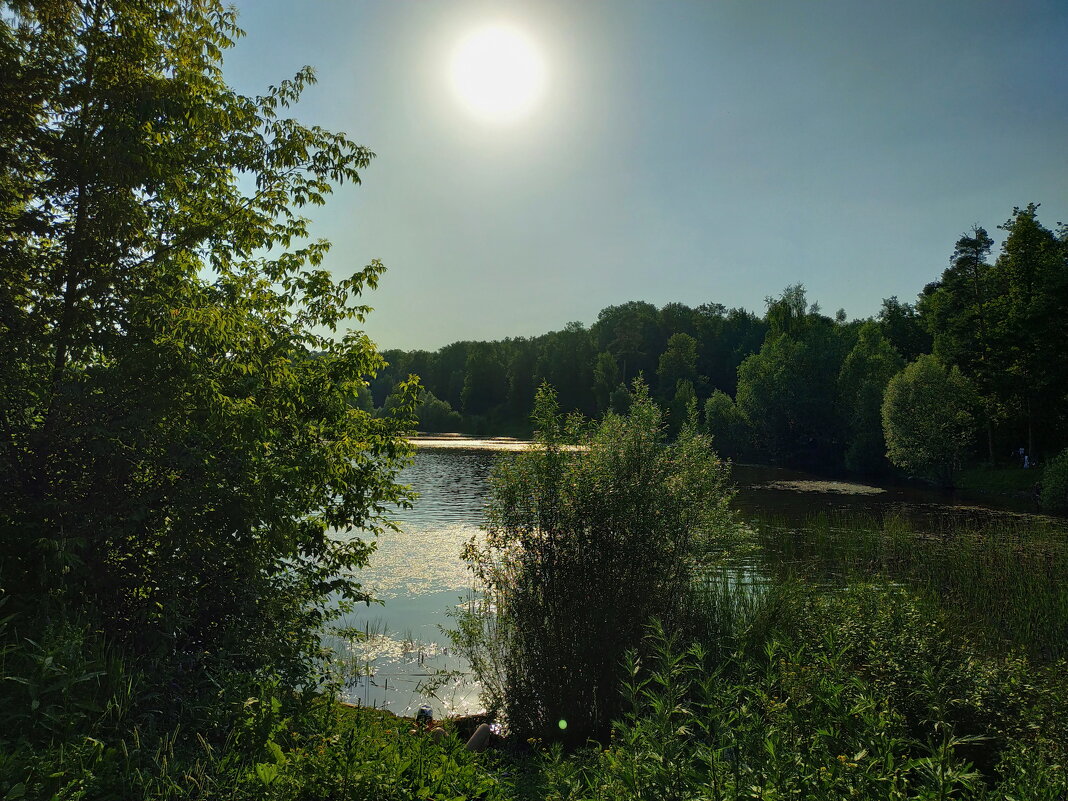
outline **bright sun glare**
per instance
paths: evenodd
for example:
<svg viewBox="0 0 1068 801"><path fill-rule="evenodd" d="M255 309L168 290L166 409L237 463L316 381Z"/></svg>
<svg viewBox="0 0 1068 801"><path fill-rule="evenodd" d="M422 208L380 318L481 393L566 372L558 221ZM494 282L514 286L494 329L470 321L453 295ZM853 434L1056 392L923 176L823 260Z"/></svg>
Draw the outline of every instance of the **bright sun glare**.
<svg viewBox="0 0 1068 801"><path fill-rule="evenodd" d="M453 88L462 102L478 117L490 122L504 123L511 122L527 114L540 97L545 83L545 66L540 54L529 39L515 28L503 25L491 25L479 29L461 40L453 53L451 65L451 79Z"/></svg>

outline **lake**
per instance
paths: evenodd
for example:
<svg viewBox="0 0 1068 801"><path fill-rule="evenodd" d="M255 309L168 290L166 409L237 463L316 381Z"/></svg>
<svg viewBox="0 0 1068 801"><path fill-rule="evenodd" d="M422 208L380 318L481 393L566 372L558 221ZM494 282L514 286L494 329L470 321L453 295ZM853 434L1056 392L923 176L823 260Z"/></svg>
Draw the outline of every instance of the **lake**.
<svg viewBox="0 0 1068 801"><path fill-rule="evenodd" d="M420 441L414 463L402 472L399 479L421 493L413 508L395 513L403 531L383 536L360 580L385 604L359 608L343 622L368 634L366 642L352 646L344 639L332 638L329 644L347 655L354 672L344 691L349 702L384 707L399 714L413 714L423 702L431 704L435 716L465 714L480 710L477 689L465 675L467 664L450 650L448 637L441 631L452 623L449 614L470 593L471 581L459 554L465 542L478 534L488 489L487 480L495 460L525 446L513 439L475 440L451 436ZM817 513L873 516L900 515L921 526L937 529L950 520L986 521L992 518L1030 516L1035 509L1028 499L979 496L912 487L877 486L854 481L826 479L802 472L771 467L735 465L732 473L738 490L734 503L741 519L758 524L772 520L778 525L799 523ZM455 673L430 695L426 686L439 670Z"/></svg>

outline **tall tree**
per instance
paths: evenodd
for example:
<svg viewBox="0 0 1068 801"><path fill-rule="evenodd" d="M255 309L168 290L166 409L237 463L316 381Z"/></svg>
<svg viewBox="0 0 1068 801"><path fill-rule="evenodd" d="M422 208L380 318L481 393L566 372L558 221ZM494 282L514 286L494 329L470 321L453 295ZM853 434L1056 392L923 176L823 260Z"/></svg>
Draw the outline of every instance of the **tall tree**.
<svg viewBox="0 0 1068 801"><path fill-rule="evenodd" d="M508 406L511 425L517 430L525 430L528 425L533 406L538 380L536 372L538 359L536 345L532 340L524 339L512 340L512 352L508 365Z"/></svg>
<svg viewBox="0 0 1068 801"><path fill-rule="evenodd" d="M844 354L840 326L818 312L818 307L807 305L804 288L797 285L788 287L779 299L768 298L768 334L760 351L746 358L738 368L737 407L750 425L760 447L775 461L813 465L833 464L838 460L839 436L838 420L835 414L838 376Z"/></svg>
<svg viewBox="0 0 1068 801"><path fill-rule="evenodd" d="M834 412L837 374L840 366L833 353L784 334L776 337L770 336L760 352L745 359L738 369L737 407L753 431L758 446L775 462L815 465L833 462L837 427Z"/></svg>
<svg viewBox="0 0 1068 801"><path fill-rule="evenodd" d="M560 407L566 411L578 411L588 416L595 414L595 404L593 396L593 375L595 351L590 332L580 322L571 322L561 331L549 333L544 339L538 369L540 377L551 384L557 390Z"/></svg>
<svg viewBox="0 0 1068 801"><path fill-rule="evenodd" d="M602 351L597 355L594 370L594 392L598 413L603 413L611 407L611 394L621 385L622 377L614 357L608 351Z"/></svg>
<svg viewBox="0 0 1068 801"><path fill-rule="evenodd" d="M1030 454L1037 455L1040 447L1038 433L1056 415L1068 389L1068 371L1065 356L1068 351L1068 267L1063 246L1050 230L1041 225L1037 218L1038 204L1031 203L1025 209L1015 208L1012 217L1000 227L1007 235L994 268L994 278L1003 294L1003 312L999 321L998 346L1003 356L1010 383L1007 393L1013 400L1024 425Z"/></svg>
<svg viewBox="0 0 1068 801"><path fill-rule="evenodd" d="M501 357L496 343L475 342L468 348L464 383L461 395L464 413L475 415L487 415L507 400L509 385L507 369Z"/></svg>
<svg viewBox="0 0 1068 801"><path fill-rule="evenodd" d="M896 296L884 299L877 319L884 336L898 352L906 362L912 361L920 355L931 351L932 341L931 336L925 327L920 315L912 304L900 302Z"/></svg>
<svg viewBox="0 0 1068 801"><path fill-rule="evenodd" d="M921 297L920 310L933 337L933 351L944 363L957 366L973 381L983 400L987 434L988 459L994 461L994 424L999 415L1002 397L1004 366L999 362L992 338L998 315L997 302L1000 294L994 280L993 269L986 260L994 243L982 227L974 226L970 234L964 234L957 240L950 265L943 273L940 281L927 287Z"/></svg>
<svg viewBox="0 0 1068 801"><path fill-rule="evenodd" d="M882 334L877 323L868 321L860 330L856 344L845 359L838 377L838 392L845 437L845 465L851 470L868 473L875 472L886 465L885 458L886 447L882 429L881 408L885 389L890 379L904 367L904 361Z"/></svg>
<svg viewBox="0 0 1068 801"><path fill-rule="evenodd" d="M661 344L659 312L655 306L646 302L632 301L627 303L602 309L592 329L598 351L608 351L613 355L620 367L624 382L628 384L641 372L650 380L655 374L658 356L662 349Z"/></svg>
<svg viewBox="0 0 1068 801"><path fill-rule="evenodd" d="M308 68L256 98L239 95L222 80L221 55L239 34L233 10L213 1L100 0L94 3L18 2L0 14L0 89L4 112L0 130L0 472L0 566L4 591L24 605L53 604L48 614L92 613L95 626L144 654L179 655L192 664L228 659L233 670L275 670L294 680L307 673L320 649L316 627L328 612L328 598L363 598L351 571L365 563L372 546L359 537L335 537L331 530L380 532L384 508L407 497L392 479L407 448L397 436L410 416L378 421L355 403L364 383L383 363L369 339L348 327L363 321L362 291L375 286L383 268L377 261L340 281L320 266L329 243L312 240L300 207L322 204L336 181L356 181L373 154L342 135L299 124L285 115L314 77Z"/></svg>
<svg viewBox="0 0 1068 801"><path fill-rule="evenodd" d="M667 349L660 355L657 373L662 389L662 393L668 401L674 396L679 381L688 381L692 387L697 378L696 366L697 362L697 342L693 337L682 333L672 335L668 341Z"/></svg>

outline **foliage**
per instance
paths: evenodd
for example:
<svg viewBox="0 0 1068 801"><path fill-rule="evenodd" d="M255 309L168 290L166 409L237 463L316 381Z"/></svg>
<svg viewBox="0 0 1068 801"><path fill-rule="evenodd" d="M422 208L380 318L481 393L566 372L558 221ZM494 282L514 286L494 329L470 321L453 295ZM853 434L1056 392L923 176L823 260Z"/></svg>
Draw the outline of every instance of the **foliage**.
<svg viewBox="0 0 1068 801"><path fill-rule="evenodd" d="M166 704L187 703L223 675L277 672L289 682L316 681L319 625L337 603L366 597L351 572L365 563L374 545L347 532L382 532L387 508L410 497L393 479L409 450L399 436L409 425L415 392L407 391L403 414L379 421L358 405L367 377L383 364L372 343L360 331L337 332L363 320L362 291L375 286L383 268L377 261L339 280L321 266L329 244L312 240L301 207L323 204L334 183L357 180L373 155L343 135L300 124L285 115L314 77L308 68L257 97L238 95L222 80L221 55L239 35L234 12L215 2L139 2L111 0L86 6L47 2L16 3L0 17L5 123L0 129L3 246L0 250L0 421L0 570L10 609L28 629L36 619L69 620L82 615L131 659L143 659L173 683Z"/></svg>
<svg viewBox="0 0 1068 801"><path fill-rule="evenodd" d="M1048 461L1043 470L1040 494L1040 500L1042 508L1051 512L1064 513L1068 512L1068 449L1065 449L1052 459Z"/></svg>
<svg viewBox="0 0 1068 801"><path fill-rule="evenodd" d="M947 369L935 356L923 355L893 377L887 385L882 406L883 433L887 444L887 458L894 464L914 474L926 476L949 486L973 442L975 394L971 384L956 367Z"/></svg>
<svg viewBox="0 0 1068 801"><path fill-rule="evenodd" d="M655 375L658 363L658 355L663 349L660 318L657 308L648 302L632 301L620 305L607 307L601 310L591 331L597 344L597 350L610 352L619 366L623 382L628 384L640 374L651 377Z"/></svg>
<svg viewBox="0 0 1068 801"><path fill-rule="evenodd" d="M485 414L503 402L507 398L508 382L507 369L500 357L499 350L488 343L476 343L468 350L465 372L465 378L461 396L464 412L471 414Z"/></svg>
<svg viewBox="0 0 1068 801"><path fill-rule="evenodd" d="M875 577L905 584L924 597L935 598L959 629L968 631L989 650L1002 651L1007 647L1022 650L1038 663L1068 659L1068 587L1062 579L1068 569L1068 552L1063 527L1041 525L1033 521L1014 524L1004 519L938 526L918 525L896 516L881 520L843 516L820 516L800 526L769 520L756 527L762 567L775 575L784 572L820 585L838 586Z"/></svg>
<svg viewBox="0 0 1068 801"><path fill-rule="evenodd" d="M1011 405L1026 428L1028 453L1034 457L1042 447L1043 430L1058 422L1058 412L1063 413L1063 401L1068 389L1068 371L1061 369L1068 346L1068 327L1065 323L1068 298L1068 242L1040 224L1037 218L1038 204L1031 203L1025 209L1014 208L1012 217L999 227L1007 233L994 269L1001 299L997 336L1001 360L1009 384L1006 391Z"/></svg>
<svg viewBox="0 0 1068 801"><path fill-rule="evenodd" d="M672 335L668 341L666 350L661 354L657 371L662 392L666 397L670 397L680 381L694 382L696 378L697 342L692 336L682 333Z"/></svg>
<svg viewBox="0 0 1068 801"><path fill-rule="evenodd" d="M869 321L860 328L856 345L845 358L838 376L839 402L847 433L845 463L850 470L862 473L876 472L884 466L886 449L881 423L881 409L884 392L889 381L903 366L901 358L883 336L875 323Z"/></svg>
<svg viewBox="0 0 1068 801"><path fill-rule="evenodd" d="M977 656L967 642L952 636L938 613L900 590L861 584L844 594L811 594L801 597L790 626L771 633L759 654L736 654L725 664L712 659L701 644L685 646L659 626L651 628L643 660L631 651L624 690L628 711L615 723L610 744L565 760L557 750L548 754L546 772L553 799L674 799L807 798L911 799L1056 798L1068 789L1061 734L1068 689L1053 672L1034 676L1025 660L997 661Z"/></svg>
<svg viewBox="0 0 1068 801"><path fill-rule="evenodd" d="M609 414L589 432L559 416L553 391L543 386L536 402L537 441L530 450L498 465L493 478L485 542L473 541L465 552L483 593L454 636L467 654L492 706L502 708L513 732L520 736L561 737L577 742L603 730L618 710L618 667L623 651L639 642L643 626L653 614L668 621L678 618L697 568L717 538L731 529L727 466L719 460L691 417L673 444L665 441L661 411L638 381L627 416ZM566 732L557 728L566 719Z"/></svg>
<svg viewBox="0 0 1068 801"><path fill-rule="evenodd" d="M160 729L144 718L124 730L96 725L80 729L80 736L30 749L25 741L6 748L0 762L0 797L76 799L106 801L117 798L176 799L232 799L236 801L302 801L325 798L383 801L417 798L445 801L461 798L503 799L502 786L463 745L463 740L451 734L439 741L425 732L409 733L410 724L387 713L341 707L328 699L294 695L267 681L231 709L231 725L223 740L184 736L179 724ZM85 694L72 700L87 701L91 695Z"/></svg>
<svg viewBox="0 0 1068 801"><path fill-rule="evenodd" d="M746 420L730 397L720 390L716 390L708 398L704 407L704 423L706 432L711 439L718 452L733 457L744 456L752 451L752 437Z"/></svg>
<svg viewBox="0 0 1068 801"><path fill-rule="evenodd" d="M579 322L537 337L504 339L493 343L457 342L436 351L387 352L391 366L371 385L380 406L394 385L409 374L418 374L435 395L460 410L464 382L475 381L463 430L525 434L535 386L546 380L558 389L561 407L588 415L623 410L621 385L642 374L660 403L671 406L680 379L692 382L700 408L716 390L736 398L747 416L748 444L761 446L763 459L826 471L877 472L886 467L878 385L885 382L885 366L899 357L907 364L932 351L947 367L958 367L976 388L978 422L985 424L987 461L993 466L997 455L1025 444L1032 458L1046 456L1068 443L1067 369L1061 369L1068 349L1068 225L1051 232L1038 222L1036 204L1029 204L1001 227L1008 233L998 258L991 264L992 239L979 224L958 238L947 269L923 288L915 304L887 297L874 320L848 320L843 309L832 317L822 314L799 283L787 287L778 297L768 298L764 316L710 301L694 307L675 302L658 307L640 300L604 308L588 331ZM467 368L469 354L489 347L498 362L494 381L483 381L481 355ZM844 377L850 387L838 387L841 371L867 325L866 341Z"/></svg>
<svg viewBox="0 0 1068 801"><path fill-rule="evenodd" d="M896 296L883 300L882 306L876 320L884 336L906 362L910 362L922 354L931 352L932 343L931 336L924 326L924 321L913 304L900 302Z"/></svg>
<svg viewBox="0 0 1068 801"><path fill-rule="evenodd" d="M602 351L597 355L594 368L594 393L598 411L602 414L612 407L611 398L612 394L621 384L621 375L617 364L611 353Z"/></svg>
<svg viewBox="0 0 1068 801"><path fill-rule="evenodd" d="M677 382L674 394L666 408L667 436L672 439L676 437L686 421L692 417L696 420L697 412L697 395L693 383L686 379L681 379Z"/></svg>
<svg viewBox="0 0 1068 801"><path fill-rule="evenodd" d="M455 432L460 428L462 420L460 414L452 409L448 403L437 398L430 391L426 390L422 393L419 405L416 410L419 430L429 432Z"/></svg>
<svg viewBox="0 0 1068 801"><path fill-rule="evenodd" d="M565 412L576 411L590 416L595 412L593 395L595 351L590 334L581 323L571 322L561 331L548 333L543 342L538 363L537 375L540 382L548 382L556 389L560 406Z"/></svg>
<svg viewBox="0 0 1068 801"><path fill-rule="evenodd" d="M739 367L736 404L754 435L758 447L775 463L817 464L833 457L835 424L834 403L838 365L833 351L783 334L766 342L759 353L747 357Z"/></svg>
<svg viewBox="0 0 1068 801"><path fill-rule="evenodd" d="M840 458L839 424L836 415L837 377L852 336L852 328L821 315L815 305L806 310L805 288L797 285L787 288L779 299L768 299L768 335L760 351L747 357L739 366L736 404L752 431L757 445L773 462L810 465L833 464Z"/></svg>

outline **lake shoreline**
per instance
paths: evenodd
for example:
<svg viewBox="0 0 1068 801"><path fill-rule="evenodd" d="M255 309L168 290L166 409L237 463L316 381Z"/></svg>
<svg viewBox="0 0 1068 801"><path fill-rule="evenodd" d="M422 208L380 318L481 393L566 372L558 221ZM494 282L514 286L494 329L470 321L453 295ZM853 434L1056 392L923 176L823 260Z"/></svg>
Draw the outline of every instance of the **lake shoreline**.
<svg viewBox="0 0 1068 801"><path fill-rule="evenodd" d="M967 481L954 488L945 488L921 479L886 478L873 483L869 477L838 473L817 473L799 468L734 461L731 467L746 470L777 470L795 474L816 491L816 485L821 485L829 492L835 492L836 488L848 486L867 490L853 490L865 494L875 494L896 490L925 492L940 498L949 505L986 505L983 501L989 501L992 509L1003 511L1005 502L1012 502L1016 512L1027 514L1042 514L1035 502L1034 489L1011 489L998 485L990 486ZM502 452L523 452L533 445L533 441L509 436L493 436L479 437L452 432L448 433L420 432L408 438L408 442L419 449ZM1036 482L1041 476L1041 471L1029 471L1028 479L1033 475ZM1016 474L1011 468L997 468L995 472ZM962 475L969 476L981 469L972 467Z"/></svg>

